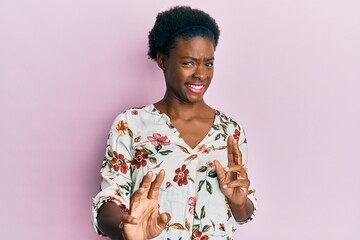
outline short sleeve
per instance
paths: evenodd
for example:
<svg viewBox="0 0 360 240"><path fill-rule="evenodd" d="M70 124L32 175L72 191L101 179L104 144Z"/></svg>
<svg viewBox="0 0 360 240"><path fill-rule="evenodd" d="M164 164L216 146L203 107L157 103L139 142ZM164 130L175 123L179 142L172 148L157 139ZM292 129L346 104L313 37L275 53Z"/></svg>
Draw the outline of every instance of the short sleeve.
<svg viewBox="0 0 360 240"><path fill-rule="evenodd" d="M242 126L236 123L234 123L235 127L233 132L232 135L234 139L238 140L239 147L242 154L242 157L243 163L249 174L247 165L248 163L248 149L247 140L245 134L245 132ZM248 199L252 202L254 209L252 215L247 219L237 223L240 224L244 224L252 220L255 216L256 211L257 207L257 200L255 196L255 190L251 182L249 187L248 194Z"/></svg>
<svg viewBox="0 0 360 240"><path fill-rule="evenodd" d="M131 172L130 167L132 156L132 137L133 135L131 130L128 126L128 121L125 113L121 113L115 120L111 128L109 133L105 155L100 172L101 179L100 192L94 197L93 202L92 214L93 216L92 220L94 228L100 235L104 235L98 227L97 219L98 211L103 204L107 202L114 202L123 210L127 212L129 208L130 193L132 192L133 183L131 177Z"/></svg>

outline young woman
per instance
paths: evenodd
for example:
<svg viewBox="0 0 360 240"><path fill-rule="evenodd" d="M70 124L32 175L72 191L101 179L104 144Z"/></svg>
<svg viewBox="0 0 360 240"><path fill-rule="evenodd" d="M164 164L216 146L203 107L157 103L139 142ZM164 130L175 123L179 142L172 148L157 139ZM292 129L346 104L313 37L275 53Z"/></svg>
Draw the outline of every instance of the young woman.
<svg viewBox="0 0 360 240"><path fill-rule="evenodd" d="M214 54L219 38L219 29L214 19L202 11L188 7L175 7L158 15L155 24L149 35L149 57L155 61L163 72L166 84L166 91L163 99L156 103L140 108L127 110L116 118L110 131L106 155L101 170L102 181L101 190L94 199L93 207L94 225L98 232L113 239L141 240L146 239L231 239L238 224L245 223L253 218L256 207L254 192L250 185L246 167L247 144L243 129L235 120L206 104L203 97L211 82L214 70Z"/></svg>

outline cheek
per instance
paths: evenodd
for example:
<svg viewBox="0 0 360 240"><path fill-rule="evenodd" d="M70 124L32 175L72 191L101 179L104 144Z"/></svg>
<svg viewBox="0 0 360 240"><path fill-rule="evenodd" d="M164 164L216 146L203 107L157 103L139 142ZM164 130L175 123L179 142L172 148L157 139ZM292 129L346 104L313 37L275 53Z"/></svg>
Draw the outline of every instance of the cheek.
<svg viewBox="0 0 360 240"><path fill-rule="evenodd" d="M178 83L186 81L186 79L192 76L192 75L191 71L190 71L186 69L185 69L178 68L174 69L172 73L172 77L175 83L176 82L180 82Z"/></svg>
<svg viewBox="0 0 360 240"><path fill-rule="evenodd" d="M212 69L213 70L209 70L208 74L208 78L211 82L212 79L214 74L214 70Z"/></svg>

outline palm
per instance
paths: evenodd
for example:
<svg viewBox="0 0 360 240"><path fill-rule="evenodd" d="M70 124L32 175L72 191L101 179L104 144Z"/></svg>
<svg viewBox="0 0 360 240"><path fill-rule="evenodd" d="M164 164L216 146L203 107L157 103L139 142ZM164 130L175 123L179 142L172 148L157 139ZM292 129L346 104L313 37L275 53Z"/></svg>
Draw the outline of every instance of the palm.
<svg viewBox="0 0 360 240"><path fill-rule="evenodd" d="M135 191L130 200L130 204L129 219L136 219L139 224L134 224L134 222L124 220L123 231L124 235L127 240L139 240L150 239L155 237L161 234L167 223L170 219L170 215L167 213L159 213L158 197L160 189L161 184L164 178L164 171L160 171L160 172L157 176L153 182L151 182L152 176L152 171L146 174L137 191Z"/></svg>
<svg viewBox="0 0 360 240"><path fill-rule="evenodd" d="M137 239L149 239L153 238L157 236L162 232L163 228L158 223L160 216L158 208L158 201L151 199L147 199L140 202L140 205L129 214L134 217L140 220L140 224L136 225L130 224L124 224L124 231L128 240Z"/></svg>
<svg viewBox="0 0 360 240"><path fill-rule="evenodd" d="M228 164L227 168L223 168L219 161L215 160L215 165L219 183L222 191L227 198L234 204L241 205L245 203L247 198L248 190L250 183L245 169L242 162L242 156L236 141L230 136L227 143L228 155Z"/></svg>
<svg viewBox="0 0 360 240"><path fill-rule="evenodd" d="M240 205L242 201L240 203L239 200L244 199L246 200L247 192L248 191L246 187L240 186L232 188L222 188L222 191L224 194L230 201L235 202L239 202ZM235 173L230 172L226 172L224 177L221 181L219 178L219 182L221 186L226 185L227 185L232 182L237 180L237 174Z"/></svg>

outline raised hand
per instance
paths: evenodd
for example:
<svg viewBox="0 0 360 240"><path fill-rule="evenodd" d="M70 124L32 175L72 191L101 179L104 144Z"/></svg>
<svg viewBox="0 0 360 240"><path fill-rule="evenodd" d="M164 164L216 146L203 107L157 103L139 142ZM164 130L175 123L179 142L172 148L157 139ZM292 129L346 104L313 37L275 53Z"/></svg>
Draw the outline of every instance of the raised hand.
<svg viewBox="0 0 360 240"><path fill-rule="evenodd" d="M123 231L124 239L131 240L142 240L154 238L162 232L168 222L170 221L171 217L169 213L159 213L158 199L160 187L164 179L165 173L162 169L158 174L153 182L151 182L153 175L151 171L146 174L143 179L138 190L133 193L130 199L130 207L129 214L125 214L122 216L122 220L119 226Z"/></svg>
<svg viewBox="0 0 360 240"><path fill-rule="evenodd" d="M247 173L242 161L242 155L236 140L230 136L227 141L228 161L228 165L224 168L218 160L214 161L215 168L220 186L221 189L224 194L229 200L230 204L240 208L246 205L247 199L248 191L250 184Z"/></svg>

